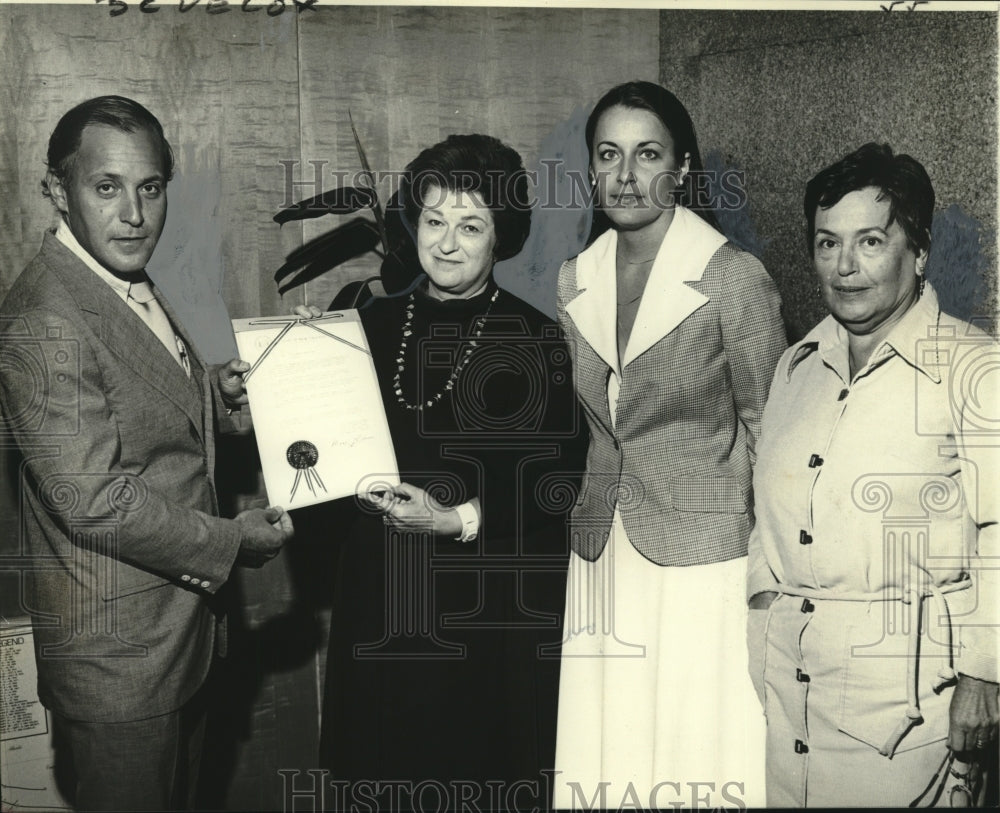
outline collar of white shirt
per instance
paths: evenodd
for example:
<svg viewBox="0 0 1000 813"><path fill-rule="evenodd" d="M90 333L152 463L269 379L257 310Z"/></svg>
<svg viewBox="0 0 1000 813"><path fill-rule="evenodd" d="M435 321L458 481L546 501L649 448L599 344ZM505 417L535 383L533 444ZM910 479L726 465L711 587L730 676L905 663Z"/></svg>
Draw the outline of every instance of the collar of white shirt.
<svg viewBox="0 0 1000 813"><path fill-rule="evenodd" d="M82 247L66 223L62 220L56 230L55 235L64 245L115 292L139 317L154 334L190 378L191 367L184 341L175 331L164 309L155 298L151 281L144 272L135 282L123 280L106 269Z"/></svg>
<svg viewBox="0 0 1000 813"><path fill-rule="evenodd" d="M113 274L104 267L91 255L81 245L64 220L59 223L54 236L91 270L115 291L123 300L127 302L133 284L142 285L139 281L132 283ZM140 294L132 298L138 301L146 301L150 297ZM144 273L142 280L148 284L148 278Z"/></svg>

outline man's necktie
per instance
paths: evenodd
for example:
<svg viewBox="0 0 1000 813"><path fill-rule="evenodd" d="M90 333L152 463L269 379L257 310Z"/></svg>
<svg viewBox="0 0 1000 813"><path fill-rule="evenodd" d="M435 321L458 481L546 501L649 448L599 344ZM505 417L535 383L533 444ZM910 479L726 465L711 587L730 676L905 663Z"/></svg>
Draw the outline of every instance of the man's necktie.
<svg viewBox="0 0 1000 813"><path fill-rule="evenodd" d="M130 284L127 302L156 336L190 378L190 364L185 344L175 333L165 312L155 297L148 280Z"/></svg>

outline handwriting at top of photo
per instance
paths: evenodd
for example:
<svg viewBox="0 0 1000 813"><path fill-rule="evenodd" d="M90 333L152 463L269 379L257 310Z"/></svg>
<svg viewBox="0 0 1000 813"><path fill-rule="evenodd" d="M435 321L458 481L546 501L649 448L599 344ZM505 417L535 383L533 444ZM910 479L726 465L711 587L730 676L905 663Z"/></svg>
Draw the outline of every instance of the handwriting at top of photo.
<svg viewBox="0 0 1000 813"><path fill-rule="evenodd" d="M267 2L253 3L249 0L243 0L238 4L240 11L247 13L265 11L268 16L279 16L289 8L294 8L297 14L306 10L315 11L319 0L267 0ZM207 0L203 7L208 14L222 14L234 10L238 5L225 0ZM107 0L110 17L117 17L127 13L131 4L125 0ZM137 5L139 11L145 14L153 14L169 6L159 4L154 0L141 0ZM202 0L179 0L175 8L182 13L190 11L200 4ZM95 0L99 6L105 0Z"/></svg>

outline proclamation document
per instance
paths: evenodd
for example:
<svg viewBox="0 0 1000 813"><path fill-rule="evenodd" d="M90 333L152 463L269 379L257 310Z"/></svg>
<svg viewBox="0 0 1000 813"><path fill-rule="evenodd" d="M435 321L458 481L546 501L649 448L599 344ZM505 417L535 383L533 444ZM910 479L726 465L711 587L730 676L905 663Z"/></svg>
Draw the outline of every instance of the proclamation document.
<svg viewBox="0 0 1000 813"><path fill-rule="evenodd" d="M398 469L374 366L357 310L327 312L313 320L284 317L232 320L240 357L252 366L244 376L269 503L293 509L360 493L379 490L399 484Z"/></svg>

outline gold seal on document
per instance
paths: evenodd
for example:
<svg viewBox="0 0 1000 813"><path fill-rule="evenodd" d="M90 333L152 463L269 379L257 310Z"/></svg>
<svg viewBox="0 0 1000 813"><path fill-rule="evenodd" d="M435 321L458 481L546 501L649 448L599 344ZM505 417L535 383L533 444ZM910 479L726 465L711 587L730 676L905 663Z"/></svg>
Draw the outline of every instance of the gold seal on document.
<svg viewBox="0 0 1000 813"><path fill-rule="evenodd" d="M292 443L288 448L286 454L286 458L288 462L293 468L301 470L305 469L309 469L315 466L318 460L318 449L313 443L303 440Z"/></svg>

